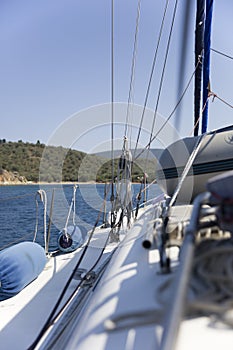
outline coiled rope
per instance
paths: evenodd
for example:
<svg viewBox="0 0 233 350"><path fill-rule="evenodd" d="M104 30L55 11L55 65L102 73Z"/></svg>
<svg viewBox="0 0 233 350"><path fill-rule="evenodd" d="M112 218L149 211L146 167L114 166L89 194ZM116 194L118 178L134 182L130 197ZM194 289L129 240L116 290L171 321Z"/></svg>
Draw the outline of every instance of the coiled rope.
<svg viewBox="0 0 233 350"><path fill-rule="evenodd" d="M186 317L212 316L212 320L219 321L229 327L233 327L233 243L232 239L207 239L196 245L195 254L188 291L188 300L183 300L186 305ZM167 303L173 290L174 274L166 274L156 292L156 299L160 307L155 309L141 310L119 314L110 319L106 320L105 325L106 330L111 331L142 326L149 324L163 324L165 320L165 314L169 311L167 307Z"/></svg>
<svg viewBox="0 0 233 350"><path fill-rule="evenodd" d="M216 320L221 321L228 326L233 327L233 243L232 239L205 239L196 246L192 270L188 290L187 300L183 300L186 305L186 316L190 317L207 316L214 316ZM173 285L174 279L173 275L167 275L162 283L156 293L156 298L158 298L160 305L165 308Z"/></svg>
<svg viewBox="0 0 233 350"><path fill-rule="evenodd" d="M189 290L189 296L188 313L198 312L202 314L212 314L225 323L233 328L233 314L229 314L233 311L233 243L232 239L217 240L211 239L213 240L204 240L196 247L191 280Z"/></svg>

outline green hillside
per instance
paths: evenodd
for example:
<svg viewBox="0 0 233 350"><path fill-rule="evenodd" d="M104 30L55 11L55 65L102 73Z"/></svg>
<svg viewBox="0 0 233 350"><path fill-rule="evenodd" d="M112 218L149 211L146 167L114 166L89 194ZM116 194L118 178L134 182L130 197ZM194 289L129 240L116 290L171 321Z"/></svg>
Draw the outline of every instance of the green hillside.
<svg viewBox="0 0 233 350"><path fill-rule="evenodd" d="M18 142L13 142L2 139L0 142L0 172L2 169L20 174L25 177L29 181L36 182L40 181L51 182L58 182L62 181L71 182L83 182L92 181L103 182L111 180L111 162L105 158L94 155L86 154L82 152L61 147L46 146L39 141L35 144L19 140ZM144 164L139 162L133 166L133 181L139 181L139 179L143 174ZM150 164L151 171L153 177L154 169L154 164ZM115 161L115 169L117 169L117 158Z"/></svg>

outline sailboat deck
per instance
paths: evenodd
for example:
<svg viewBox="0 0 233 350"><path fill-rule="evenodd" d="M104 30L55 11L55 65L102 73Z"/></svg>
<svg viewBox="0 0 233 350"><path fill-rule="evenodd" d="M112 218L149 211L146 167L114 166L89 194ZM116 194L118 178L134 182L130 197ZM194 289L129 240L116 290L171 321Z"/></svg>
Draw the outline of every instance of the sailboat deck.
<svg viewBox="0 0 233 350"><path fill-rule="evenodd" d="M14 349L17 342L17 349L24 350L30 346L37 336L44 325L57 301L68 279L75 267L81 255L84 248L78 248L75 252L52 256L48 260L43 272L31 283L19 293L13 297L0 302L0 311L1 315L0 320L0 341L6 350ZM96 261L99 256L108 233L105 228L100 235L96 234L96 237L92 241L87 253L80 266L84 271L90 269ZM58 311L77 287L81 280L74 276L60 305ZM100 260L97 267L103 263L115 247L112 243L105 251Z"/></svg>
<svg viewBox="0 0 233 350"><path fill-rule="evenodd" d="M67 334L67 349L74 348L83 350L93 348L98 344L98 349L159 349L163 330L169 316L170 306L173 301L174 290L172 286L174 273L166 274L160 274L159 255L158 249L146 250L141 246L145 232L145 221L149 222L150 216L146 212L138 221L129 233L115 254L105 274L95 289L95 293L88 303L81 320L77 319L72 328L72 332ZM225 324L213 322L212 318L206 317L185 318L181 322L176 349L180 350L187 349L187 343L189 349L204 349L207 345L214 349L219 349L220 345L232 344L233 338L233 333ZM172 263L172 271L177 271L179 250L176 246L168 250Z"/></svg>

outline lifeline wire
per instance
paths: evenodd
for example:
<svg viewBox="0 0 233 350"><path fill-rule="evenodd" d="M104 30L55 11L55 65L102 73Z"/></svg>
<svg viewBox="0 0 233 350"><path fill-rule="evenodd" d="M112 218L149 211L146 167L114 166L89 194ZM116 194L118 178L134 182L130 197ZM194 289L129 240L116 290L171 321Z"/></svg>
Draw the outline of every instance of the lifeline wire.
<svg viewBox="0 0 233 350"><path fill-rule="evenodd" d="M80 257L79 258L76 265L73 270L68 279L58 298L56 303L43 327L42 328L37 337L28 349L29 350L33 350L35 347L39 342L56 317L57 317L56 312L68 288L73 278L83 259L90 244L90 243L95 231L96 226L97 227L100 217L102 213L104 204L103 203L102 207L99 212L97 219L93 228L90 234L87 242ZM111 231L113 230L110 230L108 237L104 246L105 248L110 235ZM96 263L92 266L96 267ZM89 269L88 274L90 271ZM103 252L100 253L103 254Z"/></svg>

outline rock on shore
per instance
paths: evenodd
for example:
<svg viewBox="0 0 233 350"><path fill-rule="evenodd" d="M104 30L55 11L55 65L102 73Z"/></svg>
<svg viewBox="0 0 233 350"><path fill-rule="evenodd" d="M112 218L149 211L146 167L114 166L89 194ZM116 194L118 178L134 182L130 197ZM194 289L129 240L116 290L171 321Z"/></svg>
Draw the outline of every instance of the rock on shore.
<svg viewBox="0 0 233 350"><path fill-rule="evenodd" d="M17 172L11 172L4 169L0 169L0 185L18 184L23 184L27 183L27 179L23 176L22 176Z"/></svg>

